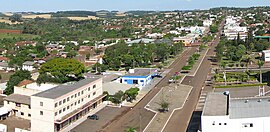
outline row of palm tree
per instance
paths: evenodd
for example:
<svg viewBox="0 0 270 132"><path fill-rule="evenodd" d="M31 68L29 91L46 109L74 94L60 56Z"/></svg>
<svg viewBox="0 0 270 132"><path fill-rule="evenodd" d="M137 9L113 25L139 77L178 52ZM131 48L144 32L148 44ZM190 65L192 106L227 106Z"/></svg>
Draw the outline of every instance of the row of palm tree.
<svg viewBox="0 0 270 132"><path fill-rule="evenodd" d="M250 64L255 61L249 56L251 55L247 55L245 58L246 66L246 71L248 78L249 81L249 72L248 74L249 70L249 64ZM227 62L222 60L220 63L220 66L223 70L225 85L226 87L227 83L226 74L226 70ZM262 66L264 65L264 61L260 60L258 60L257 63L258 67L260 70L260 83L262 83Z"/></svg>

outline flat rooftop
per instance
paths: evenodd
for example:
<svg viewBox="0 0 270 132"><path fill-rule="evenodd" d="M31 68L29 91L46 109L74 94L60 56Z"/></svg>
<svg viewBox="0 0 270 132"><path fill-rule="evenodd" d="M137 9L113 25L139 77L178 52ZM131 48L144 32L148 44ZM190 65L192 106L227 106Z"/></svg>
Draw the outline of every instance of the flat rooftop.
<svg viewBox="0 0 270 132"><path fill-rule="evenodd" d="M14 102L23 104L30 105L30 96L23 95L17 94L12 94L8 96L3 99L9 101L11 102Z"/></svg>
<svg viewBox="0 0 270 132"><path fill-rule="evenodd" d="M75 90L86 85L99 79L100 79L99 77L95 77L93 78L87 78L83 80L77 82L73 84L66 84L60 85L55 87L41 92L33 95L34 96L46 98L55 99L62 96Z"/></svg>
<svg viewBox="0 0 270 132"><path fill-rule="evenodd" d="M206 100L203 112L203 116L219 116L226 115L227 109L227 95L226 97L223 93L217 92L219 93L209 93L206 99Z"/></svg>
<svg viewBox="0 0 270 132"><path fill-rule="evenodd" d="M234 99L230 99L229 110L229 117L232 119L243 118L247 118L264 117L269 117L270 115L270 96L266 96L268 97L256 97L250 98Z"/></svg>
<svg viewBox="0 0 270 132"><path fill-rule="evenodd" d="M138 68L134 69L134 72L132 73L128 72L130 73L127 74L123 76L147 76L156 72L156 68Z"/></svg>
<svg viewBox="0 0 270 132"><path fill-rule="evenodd" d="M46 84L43 83L39 85L35 82L33 83L31 83L24 86L24 88L37 90L42 91L44 91L52 88L57 86L59 85L55 84L45 83Z"/></svg>

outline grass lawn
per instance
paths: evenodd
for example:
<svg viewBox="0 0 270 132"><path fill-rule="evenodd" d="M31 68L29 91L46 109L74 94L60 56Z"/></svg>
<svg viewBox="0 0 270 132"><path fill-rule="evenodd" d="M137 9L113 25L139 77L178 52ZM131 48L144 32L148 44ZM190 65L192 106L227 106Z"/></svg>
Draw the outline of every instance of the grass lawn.
<svg viewBox="0 0 270 132"><path fill-rule="evenodd" d="M7 38L18 38L22 37L20 38L33 39L39 37L38 35L24 34L12 34L4 33L0 33L0 39Z"/></svg>

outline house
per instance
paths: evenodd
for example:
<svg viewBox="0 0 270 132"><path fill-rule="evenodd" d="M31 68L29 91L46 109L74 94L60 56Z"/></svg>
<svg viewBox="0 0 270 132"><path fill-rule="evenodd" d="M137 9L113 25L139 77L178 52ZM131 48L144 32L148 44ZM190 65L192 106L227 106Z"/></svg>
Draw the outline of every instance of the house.
<svg viewBox="0 0 270 132"><path fill-rule="evenodd" d="M12 115L14 115L18 117L30 120L31 118L30 100L30 96L23 95L19 94L12 94L4 98L4 107L7 108L12 109L11 114Z"/></svg>
<svg viewBox="0 0 270 132"><path fill-rule="evenodd" d="M0 62L0 71L13 71L16 69L11 67L10 67L7 62Z"/></svg>
<svg viewBox="0 0 270 132"><path fill-rule="evenodd" d="M186 46L191 46L191 44L195 42L195 37L191 36L184 36L182 37L174 37L173 40L174 43L180 43L180 42L184 44Z"/></svg>
<svg viewBox="0 0 270 132"><path fill-rule="evenodd" d="M14 86L14 93L4 98L4 107L7 108L11 109L11 115L16 115L14 116L30 120L31 118L31 114L30 97L33 95L38 93L52 88L57 86L59 85L53 84L37 84L37 83L30 80L22 80L18 85Z"/></svg>
<svg viewBox="0 0 270 132"><path fill-rule="evenodd" d="M14 45L18 48L24 46L28 46L33 45L31 46L36 46L37 43L33 41L21 41L19 42L18 42Z"/></svg>
<svg viewBox="0 0 270 132"><path fill-rule="evenodd" d="M133 69L130 69L128 74L125 75L119 78L118 80L120 83L129 84L134 84L141 89L151 82L151 81L153 78L157 73L157 69L151 68L137 68Z"/></svg>
<svg viewBox="0 0 270 132"><path fill-rule="evenodd" d="M0 62L8 62L9 60L9 58L1 56L0 57Z"/></svg>
<svg viewBox="0 0 270 132"><path fill-rule="evenodd" d="M269 122L270 124L270 102L269 104L270 97L261 97L239 98L230 98L230 94L226 93L209 93L206 99L205 105L202 113L201 120L201 126L202 132L244 132L242 131L251 132L268 132L270 129Z"/></svg>
<svg viewBox="0 0 270 132"><path fill-rule="evenodd" d="M262 52L263 58L265 62L270 62L270 50L263 50Z"/></svg>
<svg viewBox="0 0 270 132"><path fill-rule="evenodd" d="M22 70L32 71L36 68L34 68L35 62L31 61L27 61L23 63L22 66Z"/></svg>
<svg viewBox="0 0 270 132"><path fill-rule="evenodd" d="M83 117L87 116L96 112L106 106L103 102L103 100L106 95L103 95L102 82L102 78L87 78L76 83L67 85L60 85L56 87L49 89L31 96L31 132L53 132L64 131L68 127L76 127L77 123L75 122Z"/></svg>

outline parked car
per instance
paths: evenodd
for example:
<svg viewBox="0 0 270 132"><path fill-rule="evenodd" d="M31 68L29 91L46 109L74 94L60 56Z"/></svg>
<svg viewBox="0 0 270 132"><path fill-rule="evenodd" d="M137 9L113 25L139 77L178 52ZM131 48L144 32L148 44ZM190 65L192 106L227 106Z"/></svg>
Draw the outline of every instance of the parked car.
<svg viewBox="0 0 270 132"><path fill-rule="evenodd" d="M158 74L156 75L155 76L155 77L160 78L161 78L163 77L159 74Z"/></svg>
<svg viewBox="0 0 270 132"><path fill-rule="evenodd" d="M87 119L98 120L99 120L99 116L95 114L88 116Z"/></svg>

